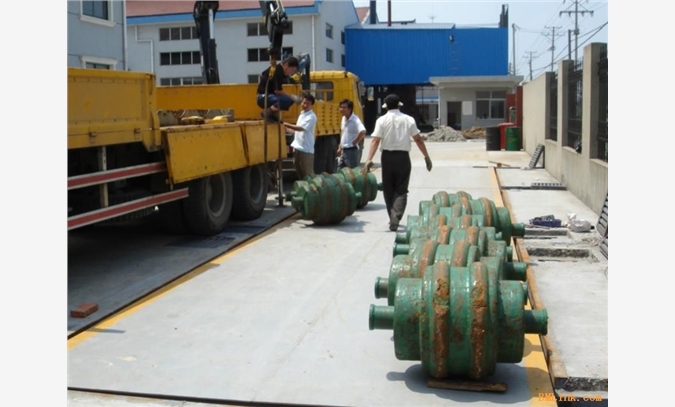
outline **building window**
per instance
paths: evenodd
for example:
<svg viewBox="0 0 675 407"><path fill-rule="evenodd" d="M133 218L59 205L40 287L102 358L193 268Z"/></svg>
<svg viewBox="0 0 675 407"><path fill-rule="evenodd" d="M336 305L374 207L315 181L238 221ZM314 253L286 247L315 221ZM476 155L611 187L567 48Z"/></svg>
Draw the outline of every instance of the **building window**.
<svg viewBox="0 0 675 407"><path fill-rule="evenodd" d="M248 62L257 62L264 61L269 59L268 55L267 50L266 48L253 48L247 50L248 56Z"/></svg>
<svg viewBox="0 0 675 407"><path fill-rule="evenodd" d="M506 91L476 91L476 119L505 119Z"/></svg>
<svg viewBox="0 0 675 407"><path fill-rule="evenodd" d="M160 86L177 86L194 85L198 85L202 84L202 77L178 77L174 78L160 78Z"/></svg>
<svg viewBox="0 0 675 407"><path fill-rule="evenodd" d="M327 48L326 51L326 61L330 63L333 63L333 50Z"/></svg>
<svg viewBox="0 0 675 407"><path fill-rule="evenodd" d="M85 63L85 68L94 69L104 69L109 70L111 69L111 65L98 63L88 62Z"/></svg>
<svg viewBox="0 0 675 407"><path fill-rule="evenodd" d="M341 57L341 66L344 67L345 67L346 63L345 65L346 57L345 59L345 54L342 54Z"/></svg>
<svg viewBox="0 0 675 407"><path fill-rule="evenodd" d="M201 59L199 51L189 51L185 52L160 53L160 65L186 65L201 64Z"/></svg>
<svg viewBox="0 0 675 407"><path fill-rule="evenodd" d="M109 1L82 1L82 14L88 16L105 20L110 20L110 16Z"/></svg>
<svg viewBox="0 0 675 407"><path fill-rule="evenodd" d="M159 35L160 41L168 41L185 40L198 39L197 31L196 27L182 27L160 28L159 31Z"/></svg>
<svg viewBox="0 0 675 407"><path fill-rule="evenodd" d="M268 34L267 28L265 24L261 22L256 23L247 23L246 29L247 31L247 36L251 37L252 36L267 36ZM283 30L283 34L293 34L293 26L292 22L288 22L288 27Z"/></svg>
<svg viewBox="0 0 675 407"><path fill-rule="evenodd" d="M269 61L269 56L267 48L251 48L247 50L247 62L256 62ZM283 47L282 49L281 58L284 59L288 57L293 55L293 47Z"/></svg>
<svg viewBox="0 0 675 407"><path fill-rule="evenodd" d="M95 69L100 69L115 70L117 65L118 61L113 59L97 57L85 56L81 56L80 59L82 63L82 68Z"/></svg>
<svg viewBox="0 0 675 407"><path fill-rule="evenodd" d="M333 39L333 26L327 23L326 24L326 37Z"/></svg>
<svg viewBox="0 0 675 407"><path fill-rule="evenodd" d="M343 44L344 46L345 42L345 33L343 30L341 33L341 44Z"/></svg>
<svg viewBox="0 0 675 407"><path fill-rule="evenodd" d="M289 57L293 55L293 47L283 47L282 49L282 53L281 58L284 59Z"/></svg>
<svg viewBox="0 0 675 407"><path fill-rule="evenodd" d="M264 36L268 35L268 33L265 24L261 22L257 22L259 23L247 23L247 36Z"/></svg>
<svg viewBox="0 0 675 407"><path fill-rule="evenodd" d="M255 84L259 82L259 80L260 76L256 74L257 75L248 75L248 79L247 79L249 84Z"/></svg>

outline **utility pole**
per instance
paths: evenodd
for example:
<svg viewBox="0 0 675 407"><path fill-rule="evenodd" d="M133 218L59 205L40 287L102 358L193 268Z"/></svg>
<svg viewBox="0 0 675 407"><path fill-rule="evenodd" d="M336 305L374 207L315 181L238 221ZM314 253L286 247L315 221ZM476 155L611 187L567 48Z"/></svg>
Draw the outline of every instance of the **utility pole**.
<svg viewBox="0 0 675 407"><path fill-rule="evenodd" d="M519 27L514 23L512 25L513 32L512 36L513 48L512 52L513 58L513 75L515 76L517 75L516 64L516 31Z"/></svg>
<svg viewBox="0 0 675 407"><path fill-rule="evenodd" d="M563 27L550 27L546 26L545 28L552 30L551 35L550 33L551 39L551 46L549 49L551 52L551 59L550 72L553 72L554 60L555 40L556 36L560 36L564 35L562 33L558 33L556 34L556 29L559 29ZM541 34L547 37L550 35L547 33L543 33Z"/></svg>
<svg viewBox="0 0 675 407"><path fill-rule="evenodd" d="M533 78L532 67L532 60L537 57L533 55L536 53L532 51L528 51L527 53L529 54L529 74L530 80L531 82Z"/></svg>
<svg viewBox="0 0 675 407"><path fill-rule="evenodd" d="M575 63L578 59L577 57L578 55L578 37L579 33L578 22L578 14L584 15L586 13L590 13L591 16L593 16L593 11L584 9L579 12L579 4L580 0L571 0L574 4L574 11L571 10L561 11L558 16L562 16L563 13L567 13L569 17L574 12L575 24L575 28L574 32L575 36ZM562 1L565 3L565 0ZM588 0L585 1L588 2Z"/></svg>
<svg viewBox="0 0 675 407"><path fill-rule="evenodd" d="M572 60L571 51L572 53L572 39L571 41L572 30L568 30L568 60Z"/></svg>

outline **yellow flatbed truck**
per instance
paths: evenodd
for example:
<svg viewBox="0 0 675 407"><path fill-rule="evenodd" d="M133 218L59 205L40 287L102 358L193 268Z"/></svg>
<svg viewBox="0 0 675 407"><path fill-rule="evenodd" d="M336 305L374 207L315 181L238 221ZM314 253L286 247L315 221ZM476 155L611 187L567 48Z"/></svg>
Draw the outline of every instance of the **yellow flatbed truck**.
<svg viewBox="0 0 675 407"><path fill-rule="evenodd" d="M333 173L337 171L336 153L340 137L341 115L339 111L339 102L345 98L354 101L354 113L363 120L363 113L361 98L365 90L357 75L345 71L315 71L310 74L310 89L303 89L301 84L286 84L283 89L289 93L299 95L305 91L315 95L316 101L313 109L317 117L317 124L315 146L315 173L319 174L324 172ZM157 101L159 109L176 112L183 110L201 111L233 109L233 116L236 121L260 120L261 110L256 103L257 84L214 84L212 85L161 86L157 87ZM299 105L293 105L288 112L283 112L281 119L294 124L300 112ZM286 147L288 156L292 155L290 144L292 140L292 134L286 136Z"/></svg>
<svg viewBox="0 0 675 407"><path fill-rule="evenodd" d="M158 117L158 92L155 75L147 73L68 68L68 230L114 219L134 218L156 212L169 229L207 236L219 233L230 218L246 220L259 218L266 204L269 185L268 165L285 158L287 154L285 141L278 125L268 124L259 119L194 125L161 126Z"/></svg>

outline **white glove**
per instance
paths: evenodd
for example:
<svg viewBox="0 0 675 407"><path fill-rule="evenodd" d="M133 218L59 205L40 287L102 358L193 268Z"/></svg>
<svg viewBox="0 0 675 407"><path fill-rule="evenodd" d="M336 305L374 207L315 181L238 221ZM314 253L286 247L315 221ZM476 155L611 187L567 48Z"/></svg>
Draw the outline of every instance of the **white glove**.
<svg viewBox="0 0 675 407"><path fill-rule="evenodd" d="M302 102L302 98L300 96L296 95L290 95L290 96L294 103L299 104Z"/></svg>

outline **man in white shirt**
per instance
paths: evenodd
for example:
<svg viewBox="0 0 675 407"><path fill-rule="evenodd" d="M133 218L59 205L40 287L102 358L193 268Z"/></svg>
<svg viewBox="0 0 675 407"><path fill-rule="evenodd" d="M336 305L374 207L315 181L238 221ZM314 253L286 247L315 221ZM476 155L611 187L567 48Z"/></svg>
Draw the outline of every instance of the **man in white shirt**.
<svg viewBox="0 0 675 407"><path fill-rule="evenodd" d="M424 156L427 170L431 171L432 163L423 140L413 118L398 109L403 105L396 94L390 94L385 98L383 108L387 108L387 113L377 119L374 130L371 135L372 139L364 171L369 171L373 164L372 159L379 146L381 151L381 161L383 194L390 222L388 227L392 231L396 231L406 209L408 189L411 171L411 162L409 153L411 149L411 138L415 143Z"/></svg>
<svg viewBox="0 0 675 407"><path fill-rule="evenodd" d="M285 128L294 132L294 139L290 146L294 149L293 157L295 169L299 179L303 180L308 176L314 176L314 148L317 117L312 109L316 98L310 94L304 94L301 103L302 110L298 117L296 124L284 123Z"/></svg>
<svg viewBox="0 0 675 407"><path fill-rule="evenodd" d="M343 99L339 104L340 111L343 116L341 122L341 139L336 153L339 158L338 169L347 167L356 169L359 165L359 143L365 138L366 132L365 127L359 117L353 114L353 102L348 99Z"/></svg>

